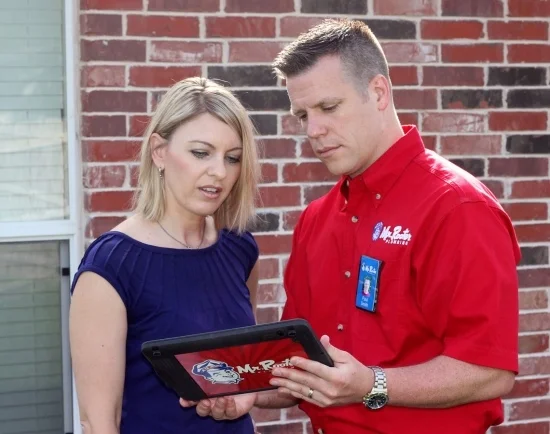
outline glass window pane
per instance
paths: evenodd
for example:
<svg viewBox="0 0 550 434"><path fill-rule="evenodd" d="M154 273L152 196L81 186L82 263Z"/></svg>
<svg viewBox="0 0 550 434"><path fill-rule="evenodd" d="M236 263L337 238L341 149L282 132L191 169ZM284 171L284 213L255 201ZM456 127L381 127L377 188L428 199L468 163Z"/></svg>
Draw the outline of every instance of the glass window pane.
<svg viewBox="0 0 550 434"><path fill-rule="evenodd" d="M63 417L63 376L61 322L61 307L60 242L50 241L46 242L10 243L0 243L0 433L5 434L59 434L64 432Z"/></svg>
<svg viewBox="0 0 550 434"><path fill-rule="evenodd" d="M68 218L68 191L66 179L66 152L64 111L63 3L59 0L42 1L49 7L40 7L37 2L28 0L15 2L0 0L0 100L0 221L28 221L62 219Z"/></svg>

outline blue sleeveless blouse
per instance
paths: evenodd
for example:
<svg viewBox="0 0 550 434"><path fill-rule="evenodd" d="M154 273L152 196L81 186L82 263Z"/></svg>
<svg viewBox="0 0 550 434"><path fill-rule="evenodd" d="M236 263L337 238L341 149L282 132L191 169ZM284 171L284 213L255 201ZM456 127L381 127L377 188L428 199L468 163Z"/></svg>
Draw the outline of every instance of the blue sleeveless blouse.
<svg viewBox="0 0 550 434"><path fill-rule="evenodd" d="M246 282L259 254L257 245L252 235L247 232L240 235L227 230L222 230L216 243L204 249L192 250L158 247L142 243L120 232L111 231L100 236L87 249L72 283L71 293L80 275L87 271L96 273L106 279L118 293L127 309L126 365L120 434L250 434L254 432L251 418L248 414L234 421L216 421L210 417L204 418L197 415L195 408L184 409L179 404L179 397L162 383L141 353L141 344L146 341L251 325L255 323L249 292Z"/></svg>

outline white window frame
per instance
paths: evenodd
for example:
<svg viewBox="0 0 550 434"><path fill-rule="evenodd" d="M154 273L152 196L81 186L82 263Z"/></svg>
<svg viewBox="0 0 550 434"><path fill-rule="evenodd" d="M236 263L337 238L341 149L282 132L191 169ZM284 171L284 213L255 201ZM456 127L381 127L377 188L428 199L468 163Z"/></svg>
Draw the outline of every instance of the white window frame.
<svg viewBox="0 0 550 434"><path fill-rule="evenodd" d="M79 121L78 101L79 89L79 56L78 43L80 36L78 32L78 9L74 0L63 0L64 6L64 21L63 25L65 57L65 88L65 123L67 135L67 169L66 178L68 187L69 219L59 220L15 222L0 222L0 243L15 242L48 241L52 240L67 241L69 250L61 252L63 256L68 256L71 277L76 273L83 251L83 210L82 187L82 161L80 143L78 131ZM69 297L61 297L61 314L64 378L64 420L65 432L71 432L75 434L81 434L80 420L75 388L70 367L68 328ZM68 294L69 288L65 282L60 289L64 295ZM72 396L72 403L65 398Z"/></svg>

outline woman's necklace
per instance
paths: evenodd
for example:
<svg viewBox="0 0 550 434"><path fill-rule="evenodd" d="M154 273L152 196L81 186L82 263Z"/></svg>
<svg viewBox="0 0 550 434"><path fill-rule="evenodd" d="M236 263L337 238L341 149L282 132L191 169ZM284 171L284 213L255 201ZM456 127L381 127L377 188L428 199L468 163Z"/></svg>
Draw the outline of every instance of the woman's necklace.
<svg viewBox="0 0 550 434"><path fill-rule="evenodd" d="M205 222L203 230L203 232L200 244L195 248L191 247L185 243L179 240L170 234L162 225L158 220L157 222L160 227L165 233L165 234L178 243L183 246L187 249L199 249L202 245L203 244L206 230L206 222Z"/></svg>

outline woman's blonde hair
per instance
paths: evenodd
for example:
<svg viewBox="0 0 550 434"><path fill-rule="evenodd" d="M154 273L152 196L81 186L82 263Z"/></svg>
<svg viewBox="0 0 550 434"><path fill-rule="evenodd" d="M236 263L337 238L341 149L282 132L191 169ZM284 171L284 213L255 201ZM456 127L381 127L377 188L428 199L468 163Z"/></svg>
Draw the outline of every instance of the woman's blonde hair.
<svg viewBox="0 0 550 434"><path fill-rule="evenodd" d="M163 217L166 207L163 181L152 159L151 136L155 133L169 141L172 135L179 126L204 113L211 114L232 128L241 139L243 148L240 175L227 198L213 216L217 228L225 228L241 232L248 228L255 216L255 203L258 191L259 171L258 155L255 139L255 129L245 109L239 101L229 90L209 79L200 77L193 77L181 81L172 86L161 99L144 135L140 155L140 171L138 181L138 190L134 197L134 210L148 220L157 221Z"/></svg>

